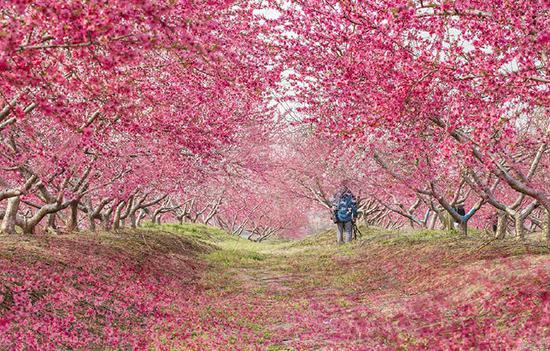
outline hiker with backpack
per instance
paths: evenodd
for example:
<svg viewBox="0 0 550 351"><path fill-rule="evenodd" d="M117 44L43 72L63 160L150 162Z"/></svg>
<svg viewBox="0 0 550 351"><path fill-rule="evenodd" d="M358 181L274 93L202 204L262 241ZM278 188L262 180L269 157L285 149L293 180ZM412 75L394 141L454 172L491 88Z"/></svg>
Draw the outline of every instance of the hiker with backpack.
<svg viewBox="0 0 550 351"><path fill-rule="evenodd" d="M337 236L338 245L344 242L350 242L353 238L353 232L358 210L356 198L344 182L334 196L332 202L332 216L333 222L337 224L338 229ZM346 232L346 238L343 237L344 231Z"/></svg>

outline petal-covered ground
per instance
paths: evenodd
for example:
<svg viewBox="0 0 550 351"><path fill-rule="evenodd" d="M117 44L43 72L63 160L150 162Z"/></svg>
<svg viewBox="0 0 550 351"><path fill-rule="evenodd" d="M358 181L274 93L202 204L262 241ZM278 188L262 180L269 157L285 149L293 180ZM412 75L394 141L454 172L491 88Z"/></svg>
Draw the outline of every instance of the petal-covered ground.
<svg viewBox="0 0 550 351"><path fill-rule="evenodd" d="M109 234L27 238L20 236L3 236L0 251L0 349L35 350L547 350L550 343L550 257L545 248L508 241L493 241L481 238L461 239L442 232L395 233L370 229L359 242L341 246L332 245L332 233L328 232L299 242L274 242L258 244L230 237L219 231L200 226L187 225Z"/></svg>

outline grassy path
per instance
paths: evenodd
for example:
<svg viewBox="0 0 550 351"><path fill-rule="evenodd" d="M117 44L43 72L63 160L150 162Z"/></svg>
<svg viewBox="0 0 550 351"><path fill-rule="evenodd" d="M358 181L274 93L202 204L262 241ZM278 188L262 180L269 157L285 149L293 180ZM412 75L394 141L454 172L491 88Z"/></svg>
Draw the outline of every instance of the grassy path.
<svg viewBox="0 0 550 351"><path fill-rule="evenodd" d="M396 233L364 230L367 236L356 243L340 246L332 245L333 234L329 232L298 242L272 242L259 244L220 235L206 239L219 248L203 256L209 265L199 283L208 296L209 306L205 306L206 314L214 318L215 324L201 332L196 349L257 350L433 350L443 349L460 350L491 349L546 350L550 342L550 332L548 320L550 259L543 248L531 248L512 242L490 242L479 238L460 240L449 234L438 232L422 232L399 237Z"/></svg>
<svg viewBox="0 0 550 351"><path fill-rule="evenodd" d="M92 350L96 351L157 350L167 351L308 350L338 351L387 350L550 350L550 257L546 249L510 241L490 241L480 236L465 240L444 232L397 233L374 229L363 230L365 237L356 242L340 246L334 245L334 232L328 232L300 241L277 241L254 243L233 237L219 230L199 225L166 225L159 227L103 233L81 233L35 236L13 235L0 237L0 350Z"/></svg>

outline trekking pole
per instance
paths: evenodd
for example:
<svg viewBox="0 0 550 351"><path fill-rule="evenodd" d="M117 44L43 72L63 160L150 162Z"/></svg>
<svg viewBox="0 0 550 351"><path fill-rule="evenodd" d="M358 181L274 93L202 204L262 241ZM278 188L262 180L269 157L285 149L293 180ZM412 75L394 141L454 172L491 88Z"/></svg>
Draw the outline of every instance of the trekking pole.
<svg viewBox="0 0 550 351"><path fill-rule="evenodd" d="M353 226L355 239L357 239L358 236L361 237L363 236L361 232L355 222L353 222Z"/></svg>

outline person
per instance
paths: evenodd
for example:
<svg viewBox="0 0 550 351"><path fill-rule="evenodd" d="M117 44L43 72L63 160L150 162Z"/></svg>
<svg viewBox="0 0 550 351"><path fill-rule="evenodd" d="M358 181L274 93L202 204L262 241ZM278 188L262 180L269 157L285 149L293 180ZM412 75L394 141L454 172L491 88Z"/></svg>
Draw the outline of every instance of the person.
<svg viewBox="0 0 550 351"><path fill-rule="evenodd" d="M338 244L351 241L353 237L353 230L354 222L357 216L357 202L355 197L345 183L343 183L335 194L332 201L332 218L338 229L337 234L337 240ZM344 240L344 230L346 232L346 236Z"/></svg>
<svg viewBox="0 0 550 351"><path fill-rule="evenodd" d="M453 206L453 209L462 217L464 217L466 213L465 210L463 203L459 205ZM452 223L454 228L456 229L459 227L459 223L451 217Z"/></svg>

